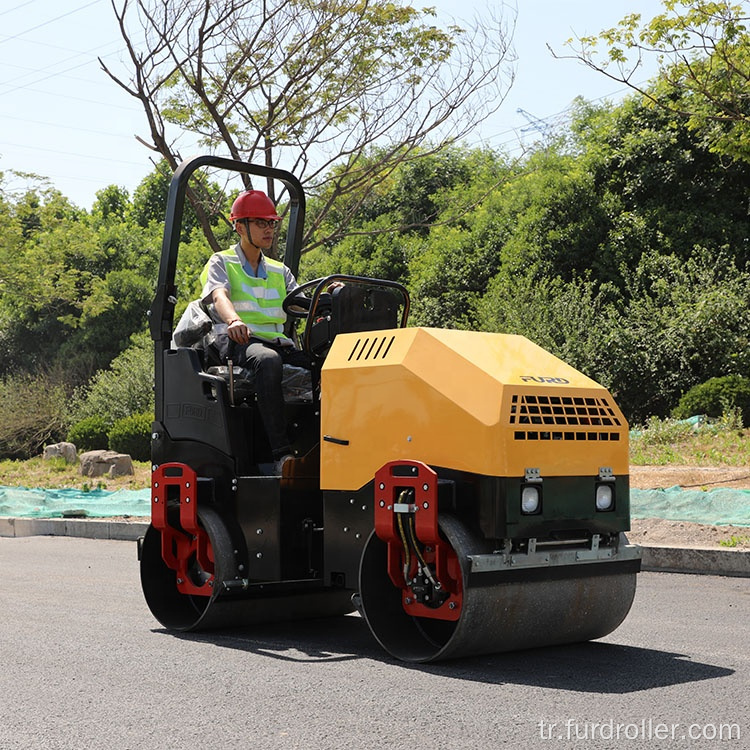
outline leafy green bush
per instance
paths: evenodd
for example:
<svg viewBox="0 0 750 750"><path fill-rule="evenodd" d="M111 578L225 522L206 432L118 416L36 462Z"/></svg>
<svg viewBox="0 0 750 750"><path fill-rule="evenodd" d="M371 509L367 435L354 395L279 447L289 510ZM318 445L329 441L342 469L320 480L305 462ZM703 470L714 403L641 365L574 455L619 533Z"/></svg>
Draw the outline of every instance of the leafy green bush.
<svg viewBox="0 0 750 750"><path fill-rule="evenodd" d="M71 424L88 417L101 416L110 424L123 417L152 410L154 402L153 383L153 345L147 333L132 336L132 345L114 359L108 369L99 371L84 388L76 390L69 409Z"/></svg>
<svg viewBox="0 0 750 750"><path fill-rule="evenodd" d="M739 375L729 375L713 378L692 388L683 395L673 413L676 418L685 418L698 414L704 414L710 417L720 417L734 409L740 409L743 425L750 425L750 379Z"/></svg>
<svg viewBox="0 0 750 750"><path fill-rule="evenodd" d="M115 421L108 433L109 448L120 453L129 454L133 460L146 461L150 460L150 445L153 414L149 412L134 414Z"/></svg>
<svg viewBox="0 0 750 750"><path fill-rule="evenodd" d="M75 444L78 451L80 452L105 448L108 444L108 431L112 425L106 418L100 415L95 415L83 419L71 426L68 432L67 440Z"/></svg>
<svg viewBox="0 0 750 750"><path fill-rule="evenodd" d="M630 298L615 306L608 317L612 327L605 340L609 357L606 382L618 403L631 421L641 421L651 415L667 416L690 388L726 373L750 371L750 320L746 312L750 303L750 275L736 266L729 257L722 254L715 255L696 249L692 257L684 261L675 256L659 256L653 253L644 253L636 270L627 276ZM685 414L707 413L703 409ZM720 407L713 415L719 416L723 413Z"/></svg>
<svg viewBox="0 0 750 750"><path fill-rule="evenodd" d="M630 423L642 423L651 416L667 417L687 390L725 372L750 372L750 319L746 312L750 303L750 273L737 267L727 255L712 255L698 249L689 260L649 252L643 253L635 270L625 272L626 289L585 277L567 281L560 279L536 278L531 274L512 276L496 275L478 306L483 329L522 334L608 388ZM707 412L703 409L686 415Z"/></svg>

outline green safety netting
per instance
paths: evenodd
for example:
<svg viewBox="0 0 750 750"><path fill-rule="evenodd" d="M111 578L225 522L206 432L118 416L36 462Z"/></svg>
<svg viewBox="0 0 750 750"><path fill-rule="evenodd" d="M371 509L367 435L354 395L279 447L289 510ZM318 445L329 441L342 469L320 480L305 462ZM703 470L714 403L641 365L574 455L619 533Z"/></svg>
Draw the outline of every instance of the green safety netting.
<svg viewBox="0 0 750 750"><path fill-rule="evenodd" d="M750 490L731 489L693 490L685 490L677 486L665 489L652 489L646 490L630 489L631 515L635 519L653 518L716 525L750 526Z"/></svg>
<svg viewBox="0 0 750 750"><path fill-rule="evenodd" d="M56 518L75 517L108 518L124 516L150 516L150 489L109 491L98 489L87 491L72 489L46 489L15 487L0 487L0 516L24 518Z"/></svg>
<svg viewBox="0 0 750 750"><path fill-rule="evenodd" d="M28 518L53 518L76 517L105 518L128 516L150 516L150 489L107 491L98 489L85 492L73 489L34 489L11 487L0 487L0 516ZM631 490L631 515L635 519L652 518L716 525L750 526L750 490L725 489L701 490L686 490L673 487L667 489Z"/></svg>

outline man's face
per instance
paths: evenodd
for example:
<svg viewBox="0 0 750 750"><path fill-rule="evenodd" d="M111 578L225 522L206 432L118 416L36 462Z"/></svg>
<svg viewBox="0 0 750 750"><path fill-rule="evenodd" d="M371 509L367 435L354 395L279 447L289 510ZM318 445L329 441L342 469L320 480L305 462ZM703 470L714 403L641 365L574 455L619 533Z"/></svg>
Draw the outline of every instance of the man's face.
<svg viewBox="0 0 750 750"><path fill-rule="evenodd" d="M253 219L251 218L241 224L245 229L248 238L251 244L264 250L268 250L272 247L274 238L276 222L259 219Z"/></svg>

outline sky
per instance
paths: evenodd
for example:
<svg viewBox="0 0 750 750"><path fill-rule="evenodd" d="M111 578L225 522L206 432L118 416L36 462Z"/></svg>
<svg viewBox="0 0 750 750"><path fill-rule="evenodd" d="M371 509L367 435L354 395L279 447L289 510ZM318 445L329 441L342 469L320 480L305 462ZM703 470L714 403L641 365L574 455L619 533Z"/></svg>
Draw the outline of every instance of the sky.
<svg viewBox="0 0 750 750"><path fill-rule="evenodd" d="M152 153L135 138L150 139L145 117L138 103L102 72L97 57L117 69L125 51L110 0L0 0L0 172L5 172L5 189L24 184L10 175L11 170L43 175L77 206L90 210L98 191L113 183L131 192L153 170ZM538 122L558 122L578 95L595 102L605 99L616 102L629 92L576 60L553 58L546 45L564 54L565 39L592 34L613 26L628 13L639 12L648 20L662 10L660 0L516 0L517 14L514 43L517 58L515 82L499 111L466 141L470 145L484 144L512 152L520 143L539 138ZM500 0L425 0L411 5L436 7L439 23L467 20L493 6L500 7ZM655 71L645 71L642 81Z"/></svg>

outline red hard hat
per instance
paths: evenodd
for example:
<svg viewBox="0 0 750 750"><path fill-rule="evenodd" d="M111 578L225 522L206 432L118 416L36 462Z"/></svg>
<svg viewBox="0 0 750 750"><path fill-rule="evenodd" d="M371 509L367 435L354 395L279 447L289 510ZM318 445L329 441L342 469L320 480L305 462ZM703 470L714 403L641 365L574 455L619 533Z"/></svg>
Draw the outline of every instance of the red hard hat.
<svg viewBox="0 0 750 750"><path fill-rule="evenodd" d="M277 215L274 204L266 194L261 191L255 190L249 190L239 194L232 205L230 216L230 220L235 221L240 219L253 218L271 220L280 220L281 217Z"/></svg>

